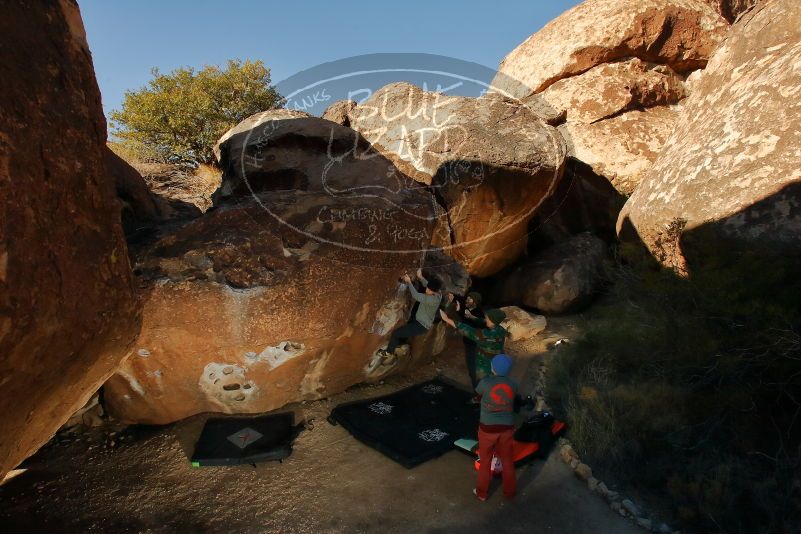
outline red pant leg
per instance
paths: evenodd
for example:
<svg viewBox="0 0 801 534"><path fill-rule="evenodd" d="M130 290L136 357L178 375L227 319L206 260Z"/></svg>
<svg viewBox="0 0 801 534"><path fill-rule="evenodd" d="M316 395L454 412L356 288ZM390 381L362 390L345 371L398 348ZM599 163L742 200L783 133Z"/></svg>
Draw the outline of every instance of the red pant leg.
<svg viewBox="0 0 801 534"><path fill-rule="evenodd" d="M496 448L496 443L500 434L484 432L480 428L478 431L478 451L480 462L476 491L479 498L487 498L491 477L491 467L493 454Z"/></svg>
<svg viewBox="0 0 801 534"><path fill-rule="evenodd" d="M513 448L514 430L509 430L499 433L496 448L496 452L502 465L502 478L504 495L508 498L513 498L516 494L516 480Z"/></svg>

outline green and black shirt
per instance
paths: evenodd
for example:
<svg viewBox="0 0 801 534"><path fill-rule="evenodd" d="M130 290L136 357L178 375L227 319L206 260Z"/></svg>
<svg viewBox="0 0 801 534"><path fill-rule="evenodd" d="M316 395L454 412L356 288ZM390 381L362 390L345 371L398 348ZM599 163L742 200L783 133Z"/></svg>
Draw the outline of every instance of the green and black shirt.
<svg viewBox="0 0 801 534"><path fill-rule="evenodd" d="M477 371L482 371L484 376L491 376L491 361L494 356L503 353L505 340L508 334L506 330L500 325L496 325L491 328L477 328L460 322L456 324L457 331L463 336L475 342L478 350L476 365Z"/></svg>

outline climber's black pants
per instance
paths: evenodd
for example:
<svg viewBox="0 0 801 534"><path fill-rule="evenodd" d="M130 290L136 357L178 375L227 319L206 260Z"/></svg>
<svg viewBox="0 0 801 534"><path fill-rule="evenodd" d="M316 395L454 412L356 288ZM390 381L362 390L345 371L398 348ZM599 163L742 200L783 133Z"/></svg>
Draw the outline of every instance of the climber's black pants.
<svg viewBox="0 0 801 534"><path fill-rule="evenodd" d="M412 337L415 337L424 334L428 331L424 326L415 320L413 319L406 324L394 330L391 336L386 350L390 353L394 353L394 352L398 345Z"/></svg>

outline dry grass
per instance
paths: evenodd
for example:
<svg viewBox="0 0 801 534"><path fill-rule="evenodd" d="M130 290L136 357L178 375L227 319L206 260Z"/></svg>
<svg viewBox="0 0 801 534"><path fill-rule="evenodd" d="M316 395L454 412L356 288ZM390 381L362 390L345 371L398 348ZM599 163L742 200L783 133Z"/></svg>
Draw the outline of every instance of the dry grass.
<svg viewBox="0 0 801 534"><path fill-rule="evenodd" d="M673 502L676 516L685 529L703 532L792 532L801 517L797 484L801 443L801 298L801 285L793 264L745 257L737 264L684 278L652 269L619 266L615 285L585 321L583 337L561 351L550 372L549 388L571 425L571 440L604 472ZM746 285L742 273L750 273Z"/></svg>

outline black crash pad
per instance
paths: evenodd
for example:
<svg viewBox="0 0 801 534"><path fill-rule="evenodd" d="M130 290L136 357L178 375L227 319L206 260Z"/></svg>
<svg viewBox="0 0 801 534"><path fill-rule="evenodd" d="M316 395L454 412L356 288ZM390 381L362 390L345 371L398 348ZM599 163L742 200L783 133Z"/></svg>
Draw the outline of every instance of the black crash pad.
<svg viewBox="0 0 801 534"><path fill-rule="evenodd" d="M335 407L330 418L341 425L359 440L408 468L412 467L439 456L452 449L454 441L461 438L476 439L479 414L479 407L468 403L471 393L441 380L436 379L384 396L347 403Z"/></svg>
<svg viewBox="0 0 801 534"><path fill-rule="evenodd" d="M289 456L292 450L292 443L302 429L302 425L295 426L292 412L254 417L237 417L215 418L207 420L195 447L191 462L194 467L251 464L264 461L281 460Z"/></svg>

